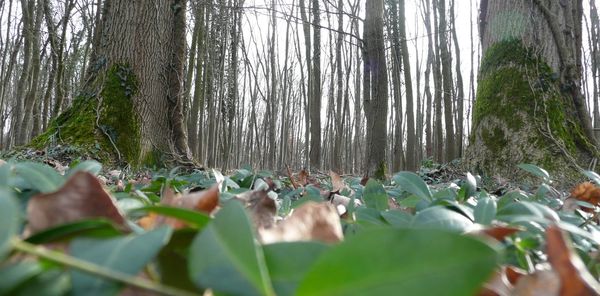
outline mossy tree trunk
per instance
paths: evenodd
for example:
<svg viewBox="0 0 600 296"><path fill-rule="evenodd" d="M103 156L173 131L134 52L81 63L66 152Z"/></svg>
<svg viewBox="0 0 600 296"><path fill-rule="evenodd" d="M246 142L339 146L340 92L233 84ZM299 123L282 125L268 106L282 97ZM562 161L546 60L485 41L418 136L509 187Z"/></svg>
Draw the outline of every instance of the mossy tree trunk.
<svg viewBox="0 0 600 296"><path fill-rule="evenodd" d="M515 166L520 163L533 163L550 171L557 180L568 181L579 177L577 171L587 167L588 162L598 154L592 134L590 121L581 91L581 0L572 1L510 0L481 0L480 28L484 54L480 67L477 96L473 112L473 129L466 158L472 169L490 175L498 175L515 179L523 176Z"/></svg>
<svg viewBox="0 0 600 296"><path fill-rule="evenodd" d="M189 155L182 114L183 74L183 63L185 59L185 0L154 1L138 0L106 0L104 6L99 41L94 51L95 61L91 62L87 84L81 96L76 99L72 107L59 116L46 133L33 140L36 146L50 145L54 139L70 144L74 144L86 149L99 149L120 160L133 165L154 165L168 159L188 159Z"/></svg>

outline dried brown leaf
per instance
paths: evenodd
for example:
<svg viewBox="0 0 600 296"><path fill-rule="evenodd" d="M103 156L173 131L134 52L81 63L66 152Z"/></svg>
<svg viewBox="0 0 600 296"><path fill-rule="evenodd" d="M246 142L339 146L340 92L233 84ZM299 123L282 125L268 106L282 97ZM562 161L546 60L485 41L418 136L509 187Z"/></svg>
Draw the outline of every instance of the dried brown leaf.
<svg viewBox="0 0 600 296"><path fill-rule="evenodd" d="M256 229L272 227L274 222L275 216L277 212L277 207L274 199L270 198L267 192L262 190L256 190L247 193L238 199L245 203L245 205L249 210Z"/></svg>
<svg viewBox="0 0 600 296"><path fill-rule="evenodd" d="M298 183L303 186L306 186L308 183L309 174L308 173L306 170L307 169L302 169L298 174Z"/></svg>
<svg viewBox="0 0 600 296"><path fill-rule="evenodd" d="M332 171L330 171L329 174L331 178L332 189L331 192L334 193L339 193L344 187L345 189L345 185L341 177L336 173Z"/></svg>
<svg viewBox="0 0 600 296"><path fill-rule="evenodd" d="M564 235L558 226L552 225L546 229L546 236L548 260L560 278L560 296L590 295L600 295L600 287L598 283L588 271L582 261L573 251L569 241Z"/></svg>
<svg viewBox="0 0 600 296"><path fill-rule="evenodd" d="M126 229L125 223L125 219L116 206L111 196L106 192L97 178L93 175L87 172L77 172L67 180L67 182L56 192L44 194L39 194L31 198L27 206L28 223L27 228L29 233L33 234L45 229L58 225L88 218L106 218L112 221L123 229Z"/></svg>
<svg viewBox="0 0 600 296"><path fill-rule="evenodd" d="M176 203L176 205L188 209L192 209L209 214L213 212L217 207L219 203L219 184L216 184L206 190L189 193L182 196Z"/></svg>
<svg viewBox="0 0 600 296"><path fill-rule="evenodd" d="M338 213L335 207L328 203L307 202L296 209L289 217L273 228L259 228L258 231L261 241L266 244L270 243L279 242L304 241L315 240L331 243L339 242L344 238Z"/></svg>
<svg viewBox="0 0 600 296"><path fill-rule="evenodd" d="M518 281L510 295L521 296L559 296L560 282L558 274L552 270L538 270L533 273L523 276Z"/></svg>
<svg viewBox="0 0 600 296"><path fill-rule="evenodd" d="M521 277L527 275L527 272L517 267L511 266L506 266L505 269L505 273L507 278L510 283L514 285L518 282Z"/></svg>

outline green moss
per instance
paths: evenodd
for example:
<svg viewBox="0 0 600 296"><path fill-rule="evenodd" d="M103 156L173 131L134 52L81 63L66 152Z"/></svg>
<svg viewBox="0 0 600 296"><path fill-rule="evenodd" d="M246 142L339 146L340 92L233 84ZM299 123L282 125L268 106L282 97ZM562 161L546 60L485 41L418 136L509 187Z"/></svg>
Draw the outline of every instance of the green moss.
<svg viewBox="0 0 600 296"><path fill-rule="evenodd" d="M494 127L491 131L485 128L482 132L482 139L485 145L495 154L499 154L504 146L505 148L508 143L505 134L502 129L498 127Z"/></svg>
<svg viewBox="0 0 600 296"><path fill-rule="evenodd" d="M137 83L133 71L126 65L122 65L116 64L107 71L103 89L101 93L102 103L101 115L98 126L110 139L115 144L124 160L133 164L138 164L139 162L141 148L139 119L135 111L131 98L137 91Z"/></svg>
<svg viewBox="0 0 600 296"><path fill-rule="evenodd" d="M80 147L83 151L99 153L98 158L103 161L112 162L119 154L122 160L134 165L139 165L141 147L139 119L135 112L132 99L137 90L137 83L133 72L127 65L117 64L111 67L104 73L97 77L96 84L101 86L101 94L92 94L82 95L76 98L72 106L51 122L47 131L32 140L29 146L39 149L58 144L66 144Z"/></svg>
<svg viewBox="0 0 600 296"><path fill-rule="evenodd" d="M491 175L498 174L502 175L511 174L518 163L527 162L539 165L558 175L565 175L570 162L564 155L565 151L577 160L582 156L581 151L590 151L591 145L587 139L579 122L568 93L564 93L559 77L537 52L524 46L519 40L513 39L496 43L486 50L480 69L477 95L473 112L473 132L469 140L472 147L476 143L481 146L473 151L474 158L471 164L484 170Z"/></svg>
<svg viewBox="0 0 600 296"><path fill-rule="evenodd" d="M375 170L374 178L382 181L386 179L386 175L387 169L386 165L384 161L381 161L378 166L376 172Z"/></svg>

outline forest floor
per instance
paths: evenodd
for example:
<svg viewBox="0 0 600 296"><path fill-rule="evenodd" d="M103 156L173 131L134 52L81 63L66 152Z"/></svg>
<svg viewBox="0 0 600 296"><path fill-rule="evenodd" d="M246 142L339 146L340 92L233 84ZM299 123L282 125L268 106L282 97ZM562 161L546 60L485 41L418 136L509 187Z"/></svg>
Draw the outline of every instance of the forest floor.
<svg viewBox="0 0 600 296"><path fill-rule="evenodd" d="M484 180L460 169L458 164L430 164L415 172L399 172L382 181L357 176L289 169L276 174L270 171L241 168L223 174L217 170L178 168L134 171L129 168L104 168L96 161L76 158L68 146L47 151L23 150L0 157L0 209L0 273L11 277L0 276L0 294L26 294L32 291L51 291L50 296L96 292L104 294L133 293L141 289L157 294L190 295L213 292L240 295L350 295L431 294L456 295L511 295L534 291L546 295L568 295L561 291L581 292L587 295L600 295L599 225L600 177L591 171L584 174L593 182L580 184L571 193L553 188L552 178L543 169L527 164L519 165L538 182L517 185L498 177Z"/></svg>

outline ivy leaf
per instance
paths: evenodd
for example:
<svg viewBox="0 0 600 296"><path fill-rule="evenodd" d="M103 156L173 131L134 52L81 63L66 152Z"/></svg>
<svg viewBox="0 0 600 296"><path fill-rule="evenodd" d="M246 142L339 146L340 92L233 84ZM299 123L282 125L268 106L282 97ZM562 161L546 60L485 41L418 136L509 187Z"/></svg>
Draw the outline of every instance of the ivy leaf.
<svg viewBox="0 0 600 296"><path fill-rule="evenodd" d="M478 290L494 271L499 257L497 251L485 243L474 238L444 231L428 229L407 229L377 228L364 230L350 237L342 243L323 253L298 288L297 295L399 295L475 295ZM381 246L394 246L389 250Z"/></svg>
<svg viewBox="0 0 600 296"><path fill-rule="evenodd" d="M546 182L550 182L550 176L548 172L544 169L532 164L525 164L523 163L518 165L518 167L532 174L541 178Z"/></svg>
<svg viewBox="0 0 600 296"><path fill-rule="evenodd" d="M410 172L400 172L393 177L393 180L402 187L402 189L428 201L432 201L433 199L431 191L427 185L419 176L414 173Z"/></svg>
<svg viewBox="0 0 600 296"><path fill-rule="evenodd" d="M412 221L412 225L421 228L429 228L449 230L459 232L464 232L470 228L474 223L464 216L456 212L440 206L435 206L423 210L417 213Z"/></svg>
<svg viewBox="0 0 600 296"><path fill-rule="evenodd" d="M158 254L162 247L166 245L171 237L172 231L170 227L162 227L155 230L136 236L132 236L120 237L106 240L85 238L76 239L71 243L70 252L74 257L94 263L112 270L131 275L135 275ZM71 270L71 275L74 295L109 295L118 292L120 285L92 275L75 270Z"/></svg>
<svg viewBox="0 0 600 296"><path fill-rule="evenodd" d="M19 226L19 219L18 215L20 211L18 204L12 192L5 189L0 189L0 261L0 263L11 249L11 240L17 233Z"/></svg>
<svg viewBox="0 0 600 296"><path fill-rule="evenodd" d="M70 176L77 172L81 171L85 171L90 173L94 175L96 175L101 171L102 167L102 166L99 162L92 160L88 160L80 163L75 166L68 171L67 176Z"/></svg>
<svg viewBox="0 0 600 296"><path fill-rule="evenodd" d="M367 183L364 189L363 194L363 199L367 207L376 209L381 211L389 209L388 202L388 197L386 192L383 186L378 182L371 178Z"/></svg>
<svg viewBox="0 0 600 296"><path fill-rule="evenodd" d="M266 245L264 247L265 260L277 295L295 295L296 290L299 283L304 277L306 273L323 252L329 249L327 245L316 242L285 242Z"/></svg>
<svg viewBox="0 0 600 296"><path fill-rule="evenodd" d="M256 242L252 232L249 219L240 203L236 201L231 201L226 203L213 220L194 240L191 246L188 266L192 280L199 288L210 288L218 292L239 295L275 295L266 266L262 248Z"/></svg>
<svg viewBox="0 0 600 296"><path fill-rule="evenodd" d="M474 211L475 222L478 223L487 225L490 224L496 215L497 207L496 201L489 197L479 199L477 206Z"/></svg>
<svg viewBox="0 0 600 296"><path fill-rule="evenodd" d="M600 175L599 175L593 171L583 171L584 175L585 175L595 183L598 185L600 185Z"/></svg>
<svg viewBox="0 0 600 296"><path fill-rule="evenodd" d="M57 171L50 167L39 163L29 162L23 162L21 163L17 163L14 167L15 173L20 176L29 184L31 188L43 193L53 192L59 189L65 180Z"/></svg>

